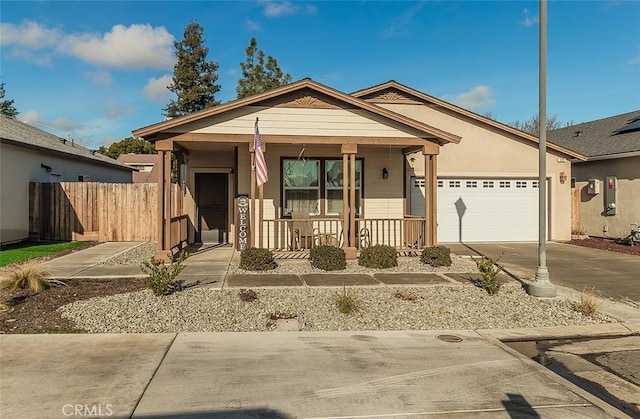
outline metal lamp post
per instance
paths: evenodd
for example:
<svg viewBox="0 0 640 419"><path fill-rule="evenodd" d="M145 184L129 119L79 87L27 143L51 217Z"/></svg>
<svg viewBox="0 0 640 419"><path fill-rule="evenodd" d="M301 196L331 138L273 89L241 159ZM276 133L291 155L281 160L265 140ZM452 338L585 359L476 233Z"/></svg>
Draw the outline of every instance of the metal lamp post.
<svg viewBox="0 0 640 419"><path fill-rule="evenodd" d="M538 265L535 276L535 281L528 286L528 293L534 296L541 297L554 297L556 294L556 288L550 281L549 273L546 264L546 242L547 220L547 198L546 175L546 136L547 132L546 121L546 77L547 65L546 61L547 49L547 0L540 0L539 37L539 157L539 224L538 253Z"/></svg>

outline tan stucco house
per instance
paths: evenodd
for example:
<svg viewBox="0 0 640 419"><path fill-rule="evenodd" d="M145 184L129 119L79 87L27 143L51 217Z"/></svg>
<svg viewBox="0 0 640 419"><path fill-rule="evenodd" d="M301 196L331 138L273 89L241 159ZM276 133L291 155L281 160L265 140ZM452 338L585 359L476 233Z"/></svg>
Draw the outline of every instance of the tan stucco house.
<svg viewBox="0 0 640 419"><path fill-rule="evenodd" d="M574 125L551 131L548 135L549 141L582 154L588 157L587 161L573 160L572 171L573 195L574 199L573 226L575 231L598 237L625 238L630 232L632 223L640 223L640 110Z"/></svg>
<svg viewBox="0 0 640 419"><path fill-rule="evenodd" d="M306 78L286 86L133 131L134 135L153 142L160 155L160 190L168 192L172 176L183 188L181 207L188 218L188 242L234 243L241 223L243 235L247 233L244 216L238 213L238 204L249 202L248 233L251 245L283 252L295 252L323 242L341 245L352 256L363 246L380 243L408 250L442 242L475 241L535 241L537 237L537 190L538 139L393 81L348 94ZM547 179L549 195L549 239L565 240L570 238L570 158L584 159L580 154L552 144L547 151ZM160 252L176 246L180 228L178 217L171 218L167 209L173 207L169 193L163 192L159 209ZM254 165L254 126L258 123L269 179L262 187L256 187Z"/></svg>
<svg viewBox="0 0 640 419"><path fill-rule="evenodd" d="M13 118L0 115L0 176L1 180L0 197L0 240L2 244L29 239L29 182L66 182L70 181L93 182L131 182L133 168L90 150L70 140L61 138Z"/></svg>

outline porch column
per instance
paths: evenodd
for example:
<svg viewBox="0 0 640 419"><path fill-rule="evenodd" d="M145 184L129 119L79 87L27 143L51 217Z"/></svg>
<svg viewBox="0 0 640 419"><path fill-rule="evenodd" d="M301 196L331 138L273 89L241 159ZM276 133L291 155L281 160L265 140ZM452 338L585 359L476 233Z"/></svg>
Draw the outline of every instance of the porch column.
<svg viewBox="0 0 640 419"><path fill-rule="evenodd" d="M425 225L424 230L425 246L435 246L437 243L437 166L436 161L437 155L425 147L423 148L424 164L425 186Z"/></svg>
<svg viewBox="0 0 640 419"><path fill-rule="evenodd" d="M341 150L343 158L343 246L347 259L355 259L357 255L357 251L355 239L355 204L355 156L357 152L357 144L343 144Z"/></svg>
<svg viewBox="0 0 640 419"><path fill-rule="evenodd" d="M171 237L170 238L171 199L171 151L165 150L159 150L160 157L159 161L158 194L157 217L157 248L156 257L165 260L170 249Z"/></svg>
<svg viewBox="0 0 640 419"><path fill-rule="evenodd" d="M256 184L255 165L255 151L254 146L252 141L247 145L249 146L250 158L251 169L250 174L250 225L251 231L249 247L254 247L256 242L255 237L256 226L255 221L255 198L256 192L255 188Z"/></svg>

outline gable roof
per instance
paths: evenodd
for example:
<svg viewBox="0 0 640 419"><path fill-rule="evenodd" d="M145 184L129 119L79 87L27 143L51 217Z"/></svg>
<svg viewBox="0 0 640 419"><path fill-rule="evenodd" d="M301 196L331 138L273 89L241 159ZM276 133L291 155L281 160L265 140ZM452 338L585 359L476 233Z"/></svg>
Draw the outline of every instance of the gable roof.
<svg viewBox="0 0 640 419"><path fill-rule="evenodd" d="M450 111L454 113L480 123L494 127L503 132L515 135L527 141L539 144L539 138L535 136L521 131L517 129L489 118L482 116L470 111L424 93L392 80L375 86L374 86L351 93L352 96L367 100L378 101L382 103L406 103L407 99L392 94L395 90L406 94L412 96L420 102L425 103L429 103L431 107L439 107ZM547 148L581 160L586 160L586 157L578 152L557 144L547 143Z"/></svg>
<svg viewBox="0 0 640 419"><path fill-rule="evenodd" d="M74 142L54 135L13 118L8 117L4 115L0 115L0 142L26 148L37 149L48 152L64 155L70 158L92 161L92 163L110 166L117 169L128 170L135 170L133 168L101 154L94 152Z"/></svg>
<svg viewBox="0 0 640 419"><path fill-rule="evenodd" d="M152 167L150 171L136 169L136 170L133 174L133 183L157 183L159 179L158 163L160 162L160 154L151 154L125 153L127 154L122 154L118 157L117 161L133 166L150 166Z"/></svg>
<svg viewBox="0 0 640 419"><path fill-rule="evenodd" d="M460 137L429 125L344 93L307 78L302 80L251 96L233 101L149 126L133 131L134 136L141 137L150 141L154 141L157 133L212 116L217 115L246 106L255 105L261 102L304 89L309 89L349 105L372 113L423 133L425 138L436 138L443 143L451 142L458 143L461 139Z"/></svg>
<svg viewBox="0 0 640 419"><path fill-rule="evenodd" d="M640 153L640 127L637 123L640 118L640 110L630 112L549 131L548 136L550 141L588 156L589 160L594 160L618 157L623 157L629 154Z"/></svg>

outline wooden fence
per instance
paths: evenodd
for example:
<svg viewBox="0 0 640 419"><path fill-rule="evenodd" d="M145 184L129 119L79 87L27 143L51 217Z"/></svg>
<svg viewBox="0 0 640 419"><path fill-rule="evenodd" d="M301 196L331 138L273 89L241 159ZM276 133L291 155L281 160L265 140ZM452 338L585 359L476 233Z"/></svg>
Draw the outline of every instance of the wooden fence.
<svg viewBox="0 0 640 419"><path fill-rule="evenodd" d="M62 182L60 183L30 183L30 204L29 211L30 239L35 240L88 240L104 242L109 241L158 241L158 185L154 183L125 184L116 183L76 182ZM173 207L172 215L176 215L180 206L180 194L177 185L173 185L172 196Z"/></svg>

